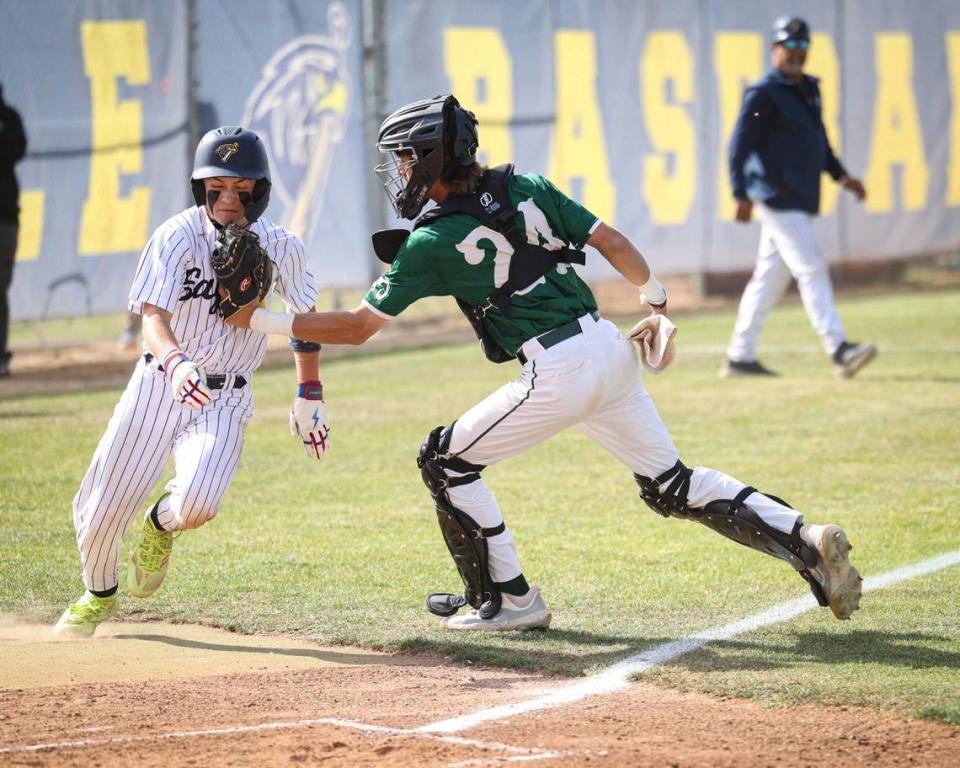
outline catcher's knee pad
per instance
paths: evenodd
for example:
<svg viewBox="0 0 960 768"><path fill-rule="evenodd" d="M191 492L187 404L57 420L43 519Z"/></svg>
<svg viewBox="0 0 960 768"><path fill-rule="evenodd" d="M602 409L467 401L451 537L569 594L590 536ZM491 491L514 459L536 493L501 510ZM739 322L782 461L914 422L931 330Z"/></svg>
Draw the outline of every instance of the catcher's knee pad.
<svg viewBox="0 0 960 768"><path fill-rule="evenodd" d="M814 594L822 605L826 604L825 596L808 569L817 564L818 555L816 551L799 536L801 522L799 518L790 534L767 525L746 502L747 498L758 491L752 487L745 487L732 499L713 500L700 508L690 507L687 502L692 471L679 461L674 466L656 478L634 475L641 489L640 495L646 504L663 516L695 520L726 537L743 545L786 561L809 583ZM785 501L768 494L763 494L788 507Z"/></svg>
<svg viewBox="0 0 960 768"><path fill-rule="evenodd" d="M427 599L427 609L436 615L449 616L468 603L485 618L491 618L499 612L502 600L489 572L489 553L486 539L504 532L506 527L503 523L491 528L484 528L451 502L447 489L453 486L469 484L479 479L483 466L472 464L458 457L448 455L452 426L435 428L423 441L417 461L423 480L432 495L442 535L463 582L465 591L463 596L441 593L432 594ZM447 470L459 473L453 476L447 475Z"/></svg>

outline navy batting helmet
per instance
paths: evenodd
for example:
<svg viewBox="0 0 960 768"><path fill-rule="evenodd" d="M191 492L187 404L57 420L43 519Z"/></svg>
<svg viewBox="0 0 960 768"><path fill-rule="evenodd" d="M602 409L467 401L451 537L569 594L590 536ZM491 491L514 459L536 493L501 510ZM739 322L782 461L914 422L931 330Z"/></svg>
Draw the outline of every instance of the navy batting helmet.
<svg viewBox="0 0 960 768"><path fill-rule="evenodd" d="M252 179L256 182L250 202L245 204L244 215L248 222L253 222L263 214L268 204L271 185L269 165L266 148L256 133L239 126L223 126L207 132L201 139L197 146L191 180L191 188L197 205L202 207L205 203L203 179L218 177L232 177Z"/></svg>
<svg viewBox="0 0 960 768"><path fill-rule="evenodd" d="M441 95L430 99L414 102L397 110L385 119L380 128L377 147L380 152L394 154L393 159L376 167L392 204L399 217L413 219L419 214L426 202L428 190L437 179L450 178L457 169L475 164L478 145L477 119L473 113L463 108L453 95ZM399 158L400 151L412 154L410 159Z"/></svg>
<svg viewBox="0 0 960 768"><path fill-rule="evenodd" d="M774 23L772 33L772 42L779 43L792 39L797 40L810 40L810 32L808 24L803 20L796 17L784 16L777 19Z"/></svg>

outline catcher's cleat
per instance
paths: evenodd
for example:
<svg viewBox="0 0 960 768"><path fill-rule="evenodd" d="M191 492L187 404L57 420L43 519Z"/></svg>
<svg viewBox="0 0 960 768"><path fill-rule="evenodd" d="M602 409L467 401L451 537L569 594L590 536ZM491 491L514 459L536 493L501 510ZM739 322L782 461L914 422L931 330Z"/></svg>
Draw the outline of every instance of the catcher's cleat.
<svg viewBox="0 0 960 768"><path fill-rule="evenodd" d="M104 598L98 597L87 591L81 598L66 609L56 624L53 631L56 637L89 637L93 635L98 625L109 618L117 611L117 594Z"/></svg>
<svg viewBox="0 0 960 768"><path fill-rule="evenodd" d="M548 629L552 616L540 593L539 587L533 586L525 597L519 598L504 594L500 611L491 618L482 618L479 611L475 609L462 616L451 616L443 620L443 627L447 629L469 631L513 631L539 629Z"/></svg>
<svg viewBox="0 0 960 768"><path fill-rule="evenodd" d="M141 538L131 558L131 566L128 570L127 579L128 592L137 597L148 597L157 591L165 578L173 545L174 533L155 529L149 509L143 519Z"/></svg>
<svg viewBox="0 0 960 768"><path fill-rule="evenodd" d="M848 554L852 547L844 531L838 525L802 525L800 532L801 538L817 551L818 559L816 565L810 568L809 572L821 587L831 609L836 618L843 620L849 619L854 611L858 609L862 592L862 578L857 570L849 561Z"/></svg>

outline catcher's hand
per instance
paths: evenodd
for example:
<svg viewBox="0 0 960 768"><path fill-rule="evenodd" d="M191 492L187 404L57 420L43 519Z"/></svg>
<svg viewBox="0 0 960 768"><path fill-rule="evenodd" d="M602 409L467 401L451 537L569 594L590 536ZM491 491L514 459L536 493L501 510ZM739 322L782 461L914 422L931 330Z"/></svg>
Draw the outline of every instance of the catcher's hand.
<svg viewBox="0 0 960 768"><path fill-rule="evenodd" d="M262 301L271 286L273 273L271 261L260 244L258 236L250 230L235 224L230 224L222 228L214 247L212 258L212 267L218 281L220 298L219 308L220 316L227 320L242 307L254 301Z"/></svg>
<svg viewBox="0 0 960 768"><path fill-rule="evenodd" d="M295 399L290 412L290 430L292 435L300 438L307 456L319 461L323 459L330 444L329 436L330 430L321 382L307 382L298 386L298 395Z"/></svg>
<svg viewBox="0 0 960 768"><path fill-rule="evenodd" d="M173 350L167 354L162 363L164 373L170 383L175 398L180 403L198 411L212 399L211 393L207 386L205 373L202 367L193 362L180 350Z"/></svg>

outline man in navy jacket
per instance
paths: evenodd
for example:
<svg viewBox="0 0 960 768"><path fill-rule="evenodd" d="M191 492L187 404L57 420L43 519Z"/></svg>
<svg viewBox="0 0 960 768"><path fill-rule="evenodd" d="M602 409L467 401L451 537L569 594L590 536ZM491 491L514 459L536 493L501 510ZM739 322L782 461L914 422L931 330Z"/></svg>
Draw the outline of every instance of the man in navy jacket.
<svg viewBox="0 0 960 768"><path fill-rule="evenodd" d="M747 224L755 210L762 226L756 269L744 291L721 376L776 375L757 360L757 343L767 315L783 294L792 276L796 281L805 308L839 377L850 378L877 354L875 345L848 342L835 307L828 265L814 235L812 220L819 210L820 176L824 171L862 201L866 193L861 181L848 175L829 144L821 116L821 103L818 79L803 73L810 42L809 26L802 19L783 17L775 22L771 47L773 70L747 89L730 144L729 164L732 190L737 203L736 220Z"/></svg>

